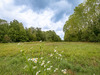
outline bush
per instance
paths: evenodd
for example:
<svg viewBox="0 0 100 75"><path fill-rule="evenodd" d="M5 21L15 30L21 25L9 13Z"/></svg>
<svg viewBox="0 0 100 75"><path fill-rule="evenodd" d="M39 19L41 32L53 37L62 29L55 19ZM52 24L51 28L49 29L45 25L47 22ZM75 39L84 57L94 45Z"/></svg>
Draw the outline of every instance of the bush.
<svg viewBox="0 0 100 75"><path fill-rule="evenodd" d="M4 35L3 41L1 42L6 43L11 42L11 40L9 36L8 35Z"/></svg>

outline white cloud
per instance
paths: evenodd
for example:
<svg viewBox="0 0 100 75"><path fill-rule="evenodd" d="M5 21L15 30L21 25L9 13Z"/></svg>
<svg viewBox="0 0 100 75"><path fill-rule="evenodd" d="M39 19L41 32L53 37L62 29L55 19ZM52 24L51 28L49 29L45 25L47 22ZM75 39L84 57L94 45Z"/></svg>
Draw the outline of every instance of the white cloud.
<svg viewBox="0 0 100 75"><path fill-rule="evenodd" d="M50 9L48 8L40 13L35 12L30 8L25 5L22 5L18 6L14 5L14 0L0 0L0 18L3 19L4 19L10 22L11 21L14 19L18 20L18 21L23 23L25 27L29 27L33 26L34 27L38 27L43 28L41 29L45 31L50 30L55 30L58 35L61 35L59 36L63 39L64 34L63 31L63 25L64 25L66 20L68 20L69 14L68 16L64 15L63 18L55 23L51 20L54 15L58 12L60 11L64 11L68 9L72 9L71 8L72 5L67 2L66 0L62 0L58 2L53 4L52 6L54 7L54 6L58 8L55 10ZM60 28L60 30L56 30L58 29Z"/></svg>

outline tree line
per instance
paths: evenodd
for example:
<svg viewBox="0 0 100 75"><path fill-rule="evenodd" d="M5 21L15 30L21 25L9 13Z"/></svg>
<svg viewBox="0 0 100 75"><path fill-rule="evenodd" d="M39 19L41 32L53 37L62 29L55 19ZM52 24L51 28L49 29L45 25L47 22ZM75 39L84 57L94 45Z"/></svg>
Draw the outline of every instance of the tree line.
<svg viewBox="0 0 100 75"><path fill-rule="evenodd" d="M67 20L63 28L64 34L65 32L64 39L66 41L79 41L94 42L100 42L100 0L85 0L84 2L80 4L74 9L74 13L70 16L68 22Z"/></svg>
<svg viewBox="0 0 100 75"><path fill-rule="evenodd" d="M38 41L55 41L53 42L61 41L61 38L55 33L56 32L52 30L46 31L42 31L41 28L33 28L35 27L26 28L28 27L24 28L23 24L19 22L16 20L14 20L9 23L6 22L8 21L0 19L0 42L5 42L3 43L12 42L23 42Z"/></svg>

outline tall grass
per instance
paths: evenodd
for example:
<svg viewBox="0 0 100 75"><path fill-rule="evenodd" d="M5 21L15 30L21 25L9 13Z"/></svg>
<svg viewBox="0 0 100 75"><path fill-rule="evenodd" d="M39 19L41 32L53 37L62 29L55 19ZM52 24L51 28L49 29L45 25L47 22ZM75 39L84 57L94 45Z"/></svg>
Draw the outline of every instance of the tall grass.
<svg viewBox="0 0 100 75"><path fill-rule="evenodd" d="M31 74L35 75L40 69L41 73L40 71L39 75L63 75L65 70L66 73L64 74L69 75L99 75L100 73L100 43L91 43L73 42L40 42L28 42L30 43L24 42L26 43L12 43L0 44L0 75L33 75ZM32 58L38 58L37 63L38 64L33 65L33 61L31 61ZM28 71L27 68L28 68L27 66L25 70L25 66L28 64L30 64L31 71ZM46 67L43 66L49 61L50 61ZM24 57L20 51L24 51ZM59 61L57 58L59 58L58 57L62 58L63 59ZM42 67L41 65L43 62L44 59L45 62ZM49 70L47 70L47 68L49 69L51 65L52 66L54 66ZM55 54L54 49L57 51L58 54L57 54ZM33 66L35 68L37 65L36 71L34 68L33 70ZM29 62L28 59L30 59L31 60ZM61 57L58 55L61 54ZM51 58L50 55L53 55ZM43 58L42 60L41 58L42 56Z"/></svg>

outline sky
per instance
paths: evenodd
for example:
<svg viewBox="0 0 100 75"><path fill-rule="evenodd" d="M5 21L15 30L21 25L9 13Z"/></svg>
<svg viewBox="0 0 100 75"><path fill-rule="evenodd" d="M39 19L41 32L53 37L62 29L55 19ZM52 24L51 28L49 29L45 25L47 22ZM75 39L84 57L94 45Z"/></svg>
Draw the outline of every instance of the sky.
<svg viewBox="0 0 100 75"><path fill-rule="evenodd" d="M62 40L64 36L63 29L63 27L65 23L68 19L68 18L72 13L73 15L74 9L75 7L79 5L79 4L83 2L83 0L0 0L0 19L3 19L8 21L9 22L15 19L18 20L18 21L23 23L24 27L28 27L26 28L32 27L36 27L34 28L38 27L42 29L43 31L54 30L57 34L58 35L61 37Z"/></svg>

